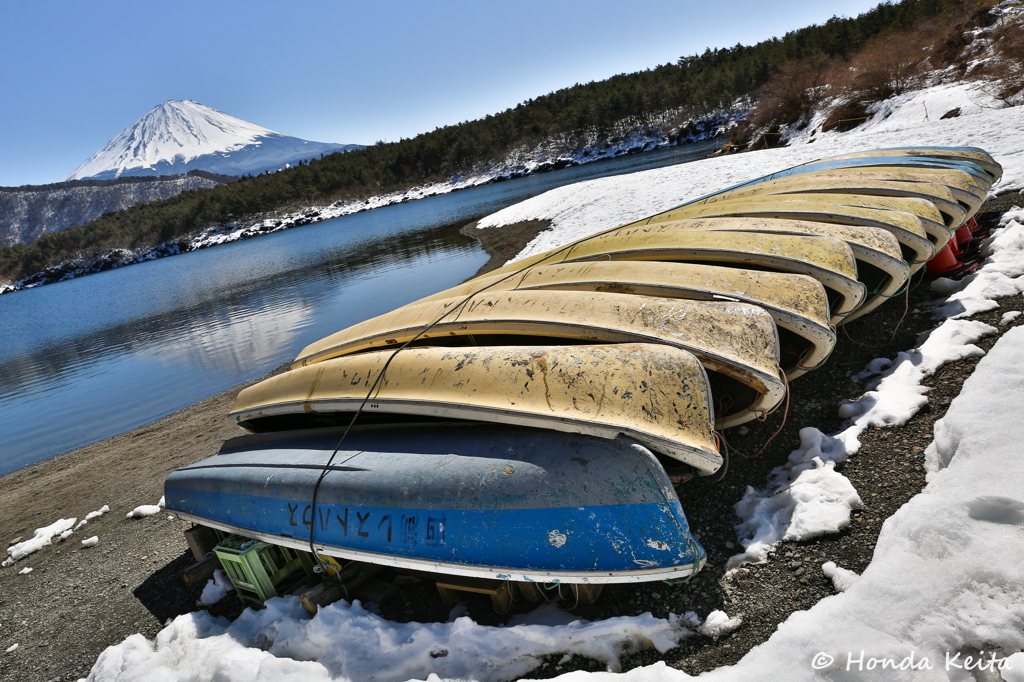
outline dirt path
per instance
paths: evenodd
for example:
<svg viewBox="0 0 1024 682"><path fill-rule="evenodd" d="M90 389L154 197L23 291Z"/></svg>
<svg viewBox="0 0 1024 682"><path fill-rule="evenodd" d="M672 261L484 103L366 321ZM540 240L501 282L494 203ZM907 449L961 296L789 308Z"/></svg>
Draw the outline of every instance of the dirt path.
<svg viewBox="0 0 1024 682"><path fill-rule="evenodd" d="M67 540L45 548L12 567L0 569L0 680L71 680L86 676L102 650L136 632L152 638L169 618L195 610L200 588L187 589L178 575L192 560L181 533L187 526L163 513L138 520L124 518L137 505L154 503L161 497L164 477L178 467L214 455L224 440L241 432L226 416L240 386L184 409L157 422L0 477L0 541L31 537L34 530L62 518L79 517L108 504L112 511L86 525ZM935 325L928 315L909 313L892 343L878 349L864 346L886 344L904 310L901 300L891 301L866 319L849 325L850 338L843 334L827 366L793 385L792 403L784 430L758 459L735 462L721 484L694 482L682 495L683 506L711 560L691 585L671 587L660 583L609 587L597 604L574 611L587 619L652 612L656 617L695 609L702 617L715 608L744 616L744 626L717 642L694 636L662 657L649 650L627 660L629 668L659 660L693 673L730 663L767 638L795 610L807 608L834 591L819 566L827 559L859 572L869 563L882 522L924 486L923 451L932 438L932 423L942 415L977 361L969 360L951 364L930 380L929 405L904 427L866 432L860 452L841 469L868 504L844 533L785 547L769 561L728 582L722 579L724 561L736 551L733 506L748 485L762 487L771 468L781 463L798 444L798 429L813 425L828 433L838 428L837 403L863 391L847 378L876 357L891 356L914 345L917 335ZM448 613L430 584L411 585L382 607L382 615L397 621L446 620ZM506 235L492 262L495 267L514 255L546 225L534 222ZM733 442L741 450L754 451L779 427L780 413ZM575 669L591 669L596 663L578 657L560 666L557 655L532 674L544 678ZM466 600L473 619L493 625L507 619L494 614L486 597ZM1002 301L1000 309L977 317L993 326L1004 311L1023 309L1018 296ZM210 609L214 614L232 616L241 610L236 600L230 598ZM923 286L911 295L910 310L933 296ZM99 545L83 549L80 540L98 535ZM998 337L992 336L978 344L987 350ZM513 613L529 610L529 605L516 604ZM20 645L14 652L2 653L15 642ZM32 566L30 575L17 572Z"/></svg>

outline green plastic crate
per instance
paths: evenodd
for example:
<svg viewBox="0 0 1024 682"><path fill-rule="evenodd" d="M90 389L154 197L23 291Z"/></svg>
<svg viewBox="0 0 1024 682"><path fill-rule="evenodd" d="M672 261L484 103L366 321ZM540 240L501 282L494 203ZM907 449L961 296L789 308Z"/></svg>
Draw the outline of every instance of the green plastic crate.
<svg viewBox="0 0 1024 682"><path fill-rule="evenodd" d="M232 583L238 597L242 602L260 606L269 598L286 595L314 575L312 557L307 553L239 536L233 534L220 542L214 549L224 571Z"/></svg>

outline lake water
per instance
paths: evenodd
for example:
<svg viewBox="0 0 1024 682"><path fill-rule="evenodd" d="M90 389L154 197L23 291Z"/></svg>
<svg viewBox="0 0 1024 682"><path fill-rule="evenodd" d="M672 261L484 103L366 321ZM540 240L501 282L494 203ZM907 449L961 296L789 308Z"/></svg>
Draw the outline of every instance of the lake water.
<svg viewBox="0 0 1024 682"><path fill-rule="evenodd" d="M678 147L602 161L379 209L252 239L0 296L0 475L154 421L186 406L261 375L294 358L305 345L345 327L466 280L488 259L476 242L458 233L458 226L549 189L582 180L686 162L705 156L713 144Z"/></svg>

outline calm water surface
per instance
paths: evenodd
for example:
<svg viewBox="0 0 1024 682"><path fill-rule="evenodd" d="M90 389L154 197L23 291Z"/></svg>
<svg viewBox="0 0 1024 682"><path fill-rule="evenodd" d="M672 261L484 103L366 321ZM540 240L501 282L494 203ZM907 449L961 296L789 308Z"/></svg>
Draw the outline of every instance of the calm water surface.
<svg viewBox="0 0 1024 682"><path fill-rule="evenodd" d="M456 226L552 188L577 181L701 159L709 148L690 146L632 155L375 210L253 239L0 296L0 475L148 423L193 403L261 375L294 358L304 346L335 331L466 280L488 259L476 242L459 234Z"/></svg>

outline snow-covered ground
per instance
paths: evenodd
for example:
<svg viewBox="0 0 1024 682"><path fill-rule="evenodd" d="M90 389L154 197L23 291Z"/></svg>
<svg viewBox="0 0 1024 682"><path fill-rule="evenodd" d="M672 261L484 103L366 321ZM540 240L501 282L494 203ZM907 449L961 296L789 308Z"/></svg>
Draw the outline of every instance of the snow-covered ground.
<svg viewBox="0 0 1024 682"><path fill-rule="evenodd" d="M991 668L1003 666L986 679L1024 682L1024 461L1017 444L1019 407L1024 404L1024 330L1013 328L981 362L936 428L936 441L927 449L928 482L924 490L885 522L871 563L860 577L830 562L822 567L840 593L788 618L771 638L733 665L703 674L709 680L786 679L971 680ZM741 623L726 613L686 614L663 620L647 615L589 623L549 607L502 627L480 626L456 610L447 624L390 623L358 603L338 602L309 619L295 598L271 600L264 611L246 611L234 624L201 612L177 617L152 642L137 634L101 654L89 680L420 679L436 677L504 681L527 673L541 656L557 653L586 655L615 671L622 653L643 645L665 651L687 636L716 636ZM860 500L849 481L833 466L856 453L858 435L871 425L902 425L928 401L920 380L949 361L983 354L973 343L996 328L961 317L994 307L990 300L1024 291L1024 210L1007 212L980 270L960 282L939 281L934 290L945 297L934 309L941 324L893 361L874 360L861 376L871 390L841 406L848 427L830 436L810 427L801 432L802 444L760 491L749 489L737 508L743 519L737 531L745 550L730 562L759 561L782 539L801 539L841 529ZM1024 188L1024 107L993 109L975 85L939 86L889 101L890 117L847 134L822 134L787 147L587 182L553 191L493 215L485 224L498 226L530 218L550 219L553 225L523 255L557 246L589 233L647 215L736 182L813 159L874 147L917 145L981 146L1005 166L998 192ZM624 673L626 680L688 680L684 673L658 664ZM945 106L962 108L960 118L937 120ZM563 676L567 681L611 674L575 672ZM927 107L929 119L914 113Z"/></svg>
<svg viewBox="0 0 1024 682"><path fill-rule="evenodd" d="M518 255L516 259L548 251L598 231L647 217L732 185L818 159L869 149L909 146L975 146L989 151L1004 168L1004 177L990 190L994 193L1024 189L1024 107L1009 107L987 94L985 86L979 83L960 83L937 86L896 97L881 104L878 116L848 133L815 133L815 124L809 125L802 134L793 138L788 147L755 151L620 176L602 178L558 188L494 213L478 223L479 228L503 226L527 220L551 220L551 228L541 233ZM939 120L944 113L960 107L960 117Z"/></svg>

